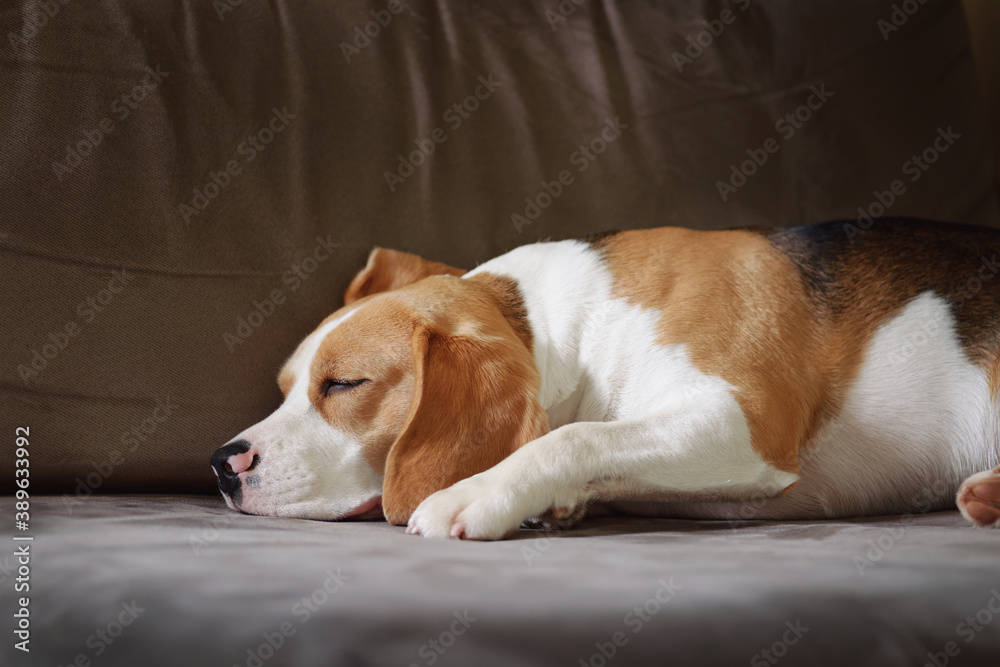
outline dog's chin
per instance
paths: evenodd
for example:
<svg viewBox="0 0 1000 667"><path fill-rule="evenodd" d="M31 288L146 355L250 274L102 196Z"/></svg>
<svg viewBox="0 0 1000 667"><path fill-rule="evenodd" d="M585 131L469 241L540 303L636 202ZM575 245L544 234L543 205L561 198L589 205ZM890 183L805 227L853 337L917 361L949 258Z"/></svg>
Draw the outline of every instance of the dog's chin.
<svg viewBox="0 0 1000 667"><path fill-rule="evenodd" d="M232 500L230 496L223 492L221 492L224 500L227 506L231 509L237 511L242 511L236 503Z"/></svg>
<svg viewBox="0 0 1000 667"><path fill-rule="evenodd" d="M365 502L349 511L339 518L342 519L369 519L384 518L382 506L382 496L378 495Z"/></svg>
<svg viewBox="0 0 1000 667"><path fill-rule="evenodd" d="M384 519L381 494L377 495L345 511L342 507L342 503L331 503L331 505L340 505L340 508L325 506L321 503L296 503L281 505L274 505L258 498L249 498L244 494L238 503L227 495L222 494L229 508L249 515L331 521L346 520L367 520Z"/></svg>

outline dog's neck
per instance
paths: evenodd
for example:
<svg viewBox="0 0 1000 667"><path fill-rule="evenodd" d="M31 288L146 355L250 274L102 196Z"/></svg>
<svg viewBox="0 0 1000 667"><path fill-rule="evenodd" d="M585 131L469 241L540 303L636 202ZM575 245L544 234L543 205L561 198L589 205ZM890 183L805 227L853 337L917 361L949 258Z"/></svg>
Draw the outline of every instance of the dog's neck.
<svg viewBox="0 0 1000 667"><path fill-rule="evenodd" d="M464 278L499 276L513 280L519 293L524 315L530 328L530 344L540 377L539 403L549 416L552 427L590 417L580 414L580 403L587 381L596 379L587 376L588 361L595 352L587 342L600 326L603 305L609 301L612 286L607 270L602 264L599 256L587 243L579 241L564 241L523 246L487 262L466 274ZM510 299L501 294L498 298L509 309Z"/></svg>

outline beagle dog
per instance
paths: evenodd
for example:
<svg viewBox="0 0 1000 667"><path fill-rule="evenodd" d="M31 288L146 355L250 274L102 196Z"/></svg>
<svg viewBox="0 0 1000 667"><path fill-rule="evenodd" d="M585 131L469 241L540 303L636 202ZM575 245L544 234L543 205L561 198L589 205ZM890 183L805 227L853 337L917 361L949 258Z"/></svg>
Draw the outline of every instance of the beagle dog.
<svg viewBox="0 0 1000 667"><path fill-rule="evenodd" d="M468 271L377 247L347 289L344 306L325 319L294 351L277 378L285 399L279 409L212 454L211 461L228 507L252 514L322 519L382 517L424 537L502 539L527 521L565 528L593 510L688 518L798 520L925 512L956 506L975 526L1000 526L1000 231L906 219L883 219L864 232L843 221L776 229L752 228L705 232L674 228L627 231L520 247Z"/></svg>

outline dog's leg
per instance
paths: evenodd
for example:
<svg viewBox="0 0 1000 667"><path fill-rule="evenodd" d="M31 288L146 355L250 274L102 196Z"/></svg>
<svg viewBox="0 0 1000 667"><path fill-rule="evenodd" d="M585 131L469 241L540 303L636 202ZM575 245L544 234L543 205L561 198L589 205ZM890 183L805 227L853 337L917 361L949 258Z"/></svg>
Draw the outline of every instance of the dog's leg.
<svg viewBox="0 0 1000 667"><path fill-rule="evenodd" d="M737 403L727 394L724 399L694 405L690 400L677 400L677 410L648 419L607 422L571 423L529 443L492 468L429 496L416 508L408 523L407 532L432 537L461 537L469 539L501 539L525 521L551 511L556 516L571 516L595 496L603 501L640 495L670 499L680 494L710 494L721 500L740 500L762 495L776 495L799 478L795 473L781 471L763 460L751 447L749 429Z"/></svg>
<svg viewBox="0 0 1000 667"><path fill-rule="evenodd" d="M960 487L957 496L957 503L961 512L970 522L980 527L991 527L1000 528L1000 465L993 469L976 474L966 479Z"/></svg>

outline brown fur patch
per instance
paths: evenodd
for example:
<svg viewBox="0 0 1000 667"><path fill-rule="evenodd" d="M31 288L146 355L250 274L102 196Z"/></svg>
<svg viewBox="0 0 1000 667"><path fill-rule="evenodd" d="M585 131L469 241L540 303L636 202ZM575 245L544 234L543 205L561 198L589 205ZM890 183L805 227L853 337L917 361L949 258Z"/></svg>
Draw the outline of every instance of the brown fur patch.
<svg viewBox="0 0 1000 667"><path fill-rule="evenodd" d="M376 303L370 303L340 325L321 342L310 368L309 399L329 424L351 434L364 445L363 455L374 471L382 473L388 452L406 419L414 389L414 366L409 343L414 329L412 310L398 301L382 299ZM365 381L361 386L332 391L327 397L323 395L326 381Z"/></svg>
<svg viewBox="0 0 1000 667"><path fill-rule="evenodd" d="M991 400L996 401L1000 392L1000 355L995 355L992 361L987 368L987 375L989 384Z"/></svg>
<svg viewBox="0 0 1000 667"><path fill-rule="evenodd" d="M503 276L482 272L466 280L483 285L494 297L501 312L515 332L521 339L530 352L533 348L533 337L522 295L517 283L513 279Z"/></svg>
<svg viewBox="0 0 1000 667"><path fill-rule="evenodd" d="M829 399L829 388L825 382L826 360L817 353L821 346L821 334L814 325L810 304L791 263L772 249L765 239L748 231L697 232L683 229L666 228L619 233L606 242L603 251L616 280L616 293L635 304L660 310L660 342L685 344L694 364L705 373L721 377L738 388L736 395L749 424L753 446L766 461L787 472L799 472L797 450L814 428L818 412Z"/></svg>
<svg viewBox="0 0 1000 667"><path fill-rule="evenodd" d="M518 448L548 431L547 416L536 401L539 379L531 353L498 304L494 293L495 281L458 280L432 277L387 297L405 299L413 304L419 315L411 342L416 369L415 391L406 425L390 450L385 467L383 508L389 522L404 525L418 504L430 494L495 465Z"/></svg>
<svg viewBox="0 0 1000 667"><path fill-rule="evenodd" d="M969 357L987 372L995 396L1000 384L1000 279L995 268L1000 257L1000 233L992 229L909 220L883 219L868 230L849 236L847 223L836 222L781 229L751 229L702 232L669 228L618 233L600 241L600 247L616 277L616 293L632 302L661 310L661 340L665 343L686 343L695 364L704 372L719 376L740 389L736 396L749 422L753 445L763 458L784 471L798 472L798 453L825 419L836 414L859 369L871 336L915 297L931 289L951 304L959 338Z"/></svg>
<svg viewBox="0 0 1000 667"><path fill-rule="evenodd" d="M345 291L344 300L345 306L363 297L403 287L428 276L448 274L457 277L464 275L467 271L441 263L428 260L416 255L395 250L376 247L371 251L366 265L355 277Z"/></svg>

